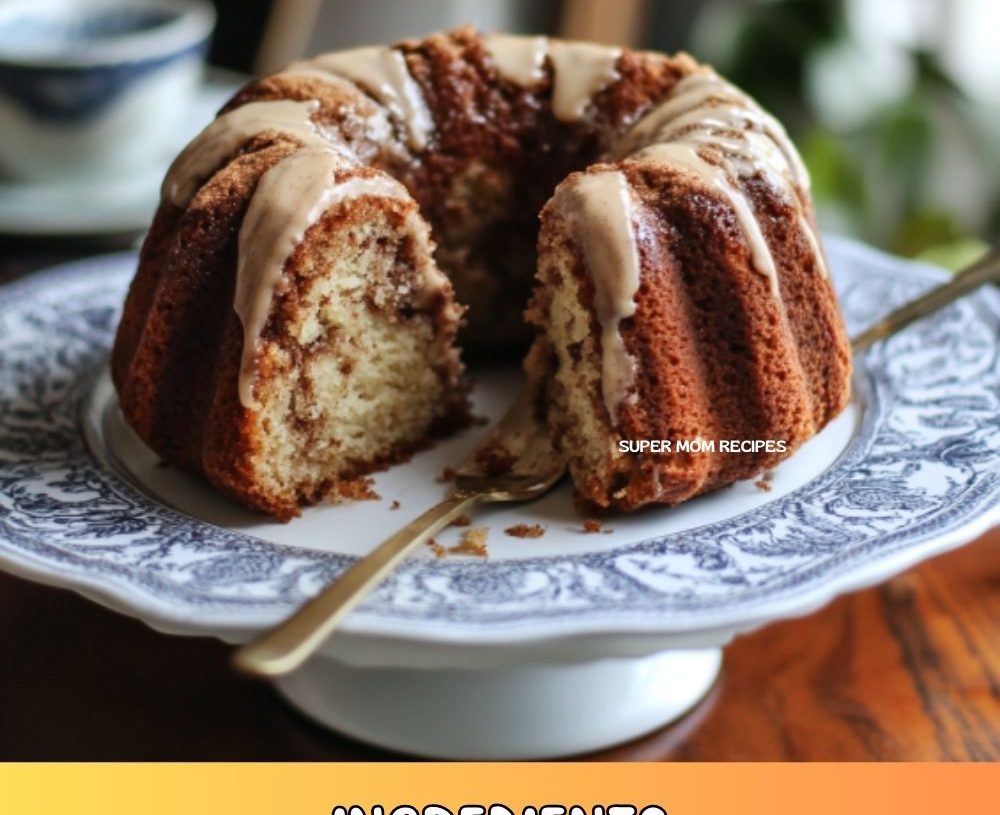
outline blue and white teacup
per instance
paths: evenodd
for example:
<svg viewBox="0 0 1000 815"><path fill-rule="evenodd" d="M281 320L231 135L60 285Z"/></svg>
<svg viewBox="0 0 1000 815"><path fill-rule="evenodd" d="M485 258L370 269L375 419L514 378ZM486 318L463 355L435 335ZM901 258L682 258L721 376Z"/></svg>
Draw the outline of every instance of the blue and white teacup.
<svg viewBox="0 0 1000 815"><path fill-rule="evenodd" d="M129 172L160 156L176 139L175 132L196 94L215 17L212 6L201 0L0 0L0 169L22 180L62 179Z"/></svg>

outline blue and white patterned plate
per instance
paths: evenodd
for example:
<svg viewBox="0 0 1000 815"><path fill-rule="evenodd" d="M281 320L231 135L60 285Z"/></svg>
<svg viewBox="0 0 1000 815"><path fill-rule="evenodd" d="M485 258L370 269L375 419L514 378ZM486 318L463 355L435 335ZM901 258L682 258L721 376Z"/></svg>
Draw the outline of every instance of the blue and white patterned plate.
<svg viewBox="0 0 1000 815"><path fill-rule="evenodd" d="M858 358L854 402L840 418L774 473L770 492L747 482L685 504L611 521L609 534L583 534L566 485L536 504L490 510L477 519L490 528L490 558L435 557L428 551L409 560L348 619L339 646L369 659L439 664L475 646L543 649L547 655L618 654L723 642L734 634L779 617L806 613L843 591L871 584L934 554L969 541L1000 518L1000 298L994 290L979 292ZM478 441L483 429L471 430L376 478L381 500L311 509L289 525L276 524L228 503L197 480L160 466L120 420L106 376L106 358L135 256L123 253L70 264L0 290L0 566L44 582L67 586L166 630L240 638L281 618L350 563L445 492L434 476ZM943 280L942 271L890 257L844 239L828 239L827 248L849 329L856 332L890 309ZM481 373L476 392L480 412L499 415L515 384L511 371ZM544 524L545 537L525 540L505 536L502 529L519 522Z"/></svg>

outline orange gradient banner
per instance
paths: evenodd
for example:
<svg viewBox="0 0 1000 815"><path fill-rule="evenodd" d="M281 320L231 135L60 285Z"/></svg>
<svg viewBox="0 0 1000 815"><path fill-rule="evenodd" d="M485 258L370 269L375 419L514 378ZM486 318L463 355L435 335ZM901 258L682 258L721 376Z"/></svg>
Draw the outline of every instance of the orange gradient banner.
<svg viewBox="0 0 1000 815"><path fill-rule="evenodd" d="M594 805L657 805L671 815L848 815L856 813L996 815L1000 810L1000 765L928 764L572 764L20 764L0 765L0 812L4 815L250 815L329 815L336 806L360 805L369 814L373 805L382 805L387 815L397 805L442 805L457 815L460 806L503 804L517 815L527 806L578 805L589 815Z"/></svg>

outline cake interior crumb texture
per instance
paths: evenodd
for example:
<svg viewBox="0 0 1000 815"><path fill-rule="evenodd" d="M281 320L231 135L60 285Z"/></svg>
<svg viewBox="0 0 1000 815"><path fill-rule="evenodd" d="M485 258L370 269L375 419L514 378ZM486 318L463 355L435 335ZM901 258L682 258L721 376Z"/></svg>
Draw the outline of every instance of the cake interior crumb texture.
<svg viewBox="0 0 1000 815"><path fill-rule="evenodd" d="M371 462L391 462L423 440L432 422L445 418L449 403L439 371L447 365L446 349L435 349L435 328L429 316L407 313L407 302L398 295L421 276L420 266L432 263L429 235L421 220L412 213L402 213L387 206L369 207L354 201L351 206L329 214L315 227L297 251L299 266L295 291L286 295L295 302L260 345L258 366L267 373L256 378L254 394L259 403L260 451L252 460L267 491L278 496L286 485L294 485L308 500L334 494L329 473L338 473L341 479L369 469ZM288 493L289 504L297 497Z"/></svg>
<svg viewBox="0 0 1000 815"><path fill-rule="evenodd" d="M313 502L376 497L369 475L470 422L468 378L462 360L514 361L535 343L525 363L545 378L543 416L555 447L567 458L579 505L587 515L627 511L654 504L670 505L769 470L822 428L848 401L851 356L815 224L804 170L782 127L745 94L690 57L533 38L486 35L465 28L401 43L327 54L245 85L172 165L125 306L112 354L112 373L124 417L162 460L200 476L245 504L287 521ZM630 452L619 449L622 439L782 439L784 452ZM480 461L491 474L510 470L512 457L492 448ZM446 484L456 473L447 467L437 480Z"/></svg>

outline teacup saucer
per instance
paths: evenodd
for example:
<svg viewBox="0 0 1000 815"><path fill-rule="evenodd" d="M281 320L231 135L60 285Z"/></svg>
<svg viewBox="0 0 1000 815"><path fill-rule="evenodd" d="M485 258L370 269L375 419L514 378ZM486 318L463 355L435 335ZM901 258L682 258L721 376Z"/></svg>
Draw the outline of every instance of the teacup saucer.
<svg viewBox="0 0 1000 815"><path fill-rule="evenodd" d="M0 180L0 233L26 235L88 235L121 233L142 230L149 224L157 205L161 180L174 155L213 118L216 112L242 83L239 75L228 72L212 71L200 90L182 127L178 131L174 147L149 163L142 171L120 176L95 179L34 182Z"/></svg>

